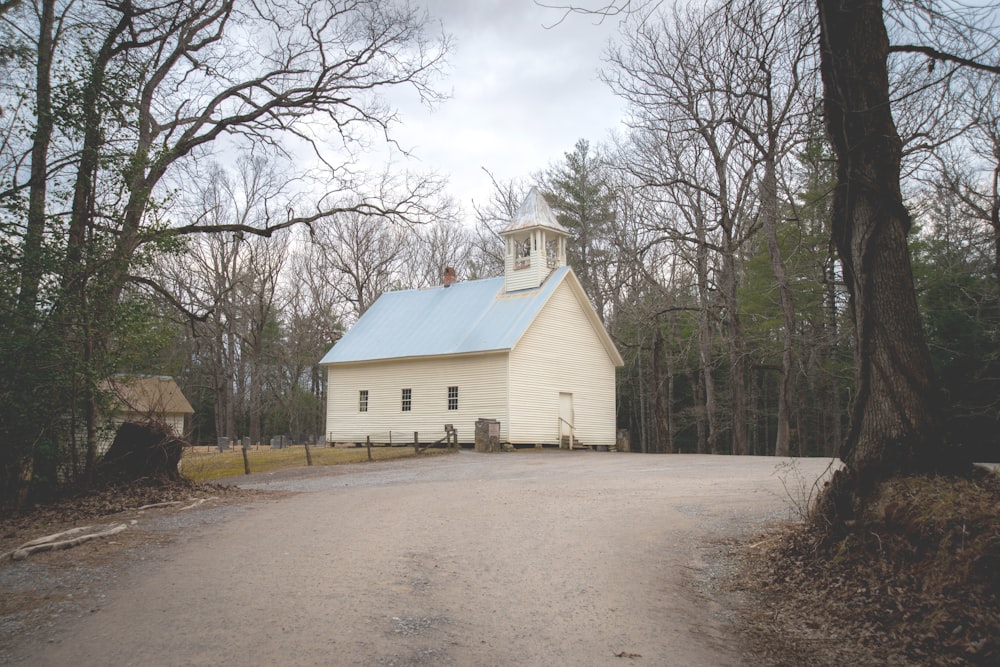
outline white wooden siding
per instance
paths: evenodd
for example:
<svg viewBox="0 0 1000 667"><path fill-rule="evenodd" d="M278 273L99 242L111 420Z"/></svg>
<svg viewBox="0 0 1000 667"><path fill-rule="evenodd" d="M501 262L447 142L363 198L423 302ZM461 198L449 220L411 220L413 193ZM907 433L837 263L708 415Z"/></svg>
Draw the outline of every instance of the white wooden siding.
<svg viewBox="0 0 1000 667"><path fill-rule="evenodd" d="M615 379L615 366L583 309L591 306L587 303L581 304L568 281L563 281L512 351L510 357L510 442L517 444L528 443L557 443L559 435L559 393L564 392L573 394L576 438L588 445L611 445L615 443L616 410Z"/></svg>
<svg viewBox="0 0 1000 667"><path fill-rule="evenodd" d="M327 437L338 443L364 442L367 435L375 442L384 442L392 431L392 440L412 443L414 430L421 434L421 441L428 442L444 437L444 424L454 424L462 443L473 443L475 421L481 417L501 420L501 440L507 439L507 351L475 355L329 365L328 373ZM448 386L458 386L458 410L447 410ZM412 389L410 412L402 412L402 388ZM358 408L359 390L368 390L368 411L362 414Z"/></svg>
<svg viewBox="0 0 1000 667"><path fill-rule="evenodd" d="M530 266L520 269L514 269L515 258L512 254L508 254L505 259L505 290L509 292L534 288L541 284L543 278L539 274L539 263L544 264L544 256L533 251L529 258ZM547 275L549 269L545 268L543 275Z"/></svg>
<svg viewBox="0 0 1000 667"><path fill-rule="evenodd" d="M164 415L166 424L171 428L175 435L180 436L178 437L185 435L184 424L184 414L167 414L169 415Z"/></svg>
<svg viewBox="0 0 1000 667"><path fill-rule="evenodd" d="M533 229L527 237L521 236L517 237L511 236L506 239L505 268L505 290L509 292L535 288L541 285L553 269L547 262L545 246L547 237L543 230ZM517 240L529 242L531 248L529 256L519 259L527 262L527 266L517 269L514 264L519 260L515 257L514 246Z"/></svg>

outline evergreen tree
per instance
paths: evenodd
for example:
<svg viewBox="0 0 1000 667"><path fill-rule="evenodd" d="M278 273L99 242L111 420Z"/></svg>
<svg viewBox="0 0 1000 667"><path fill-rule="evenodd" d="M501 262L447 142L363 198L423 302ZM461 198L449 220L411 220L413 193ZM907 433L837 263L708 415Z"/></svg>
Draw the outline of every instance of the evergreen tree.
<svg viewBox="0 0 1000 667"><path fill-rule="evenodd" d="M600 156L592 152L588 141L581 139L576 142L573 151L565 154L563 162L553 166L541 175L540 180L546 199L559 221L572 234L567 246L567 261L573 268L602 321L607 317L607 308L611 300L609 287L615 263L610 239L615 218L614 195L610 187L605 163Z"/></svg>

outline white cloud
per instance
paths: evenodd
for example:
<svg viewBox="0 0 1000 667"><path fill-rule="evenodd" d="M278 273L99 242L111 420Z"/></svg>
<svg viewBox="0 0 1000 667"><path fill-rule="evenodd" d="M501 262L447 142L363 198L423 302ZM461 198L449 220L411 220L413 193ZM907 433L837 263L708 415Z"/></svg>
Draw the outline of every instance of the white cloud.
<svg viewBox="0 0 1000 667"><path fill-rule="evenodd" d="M470 200L482 201L489 193L489 179L481 170L485 167L501 179L526 177L560 159L581 136L597 143L619 126L624 106L598 78L602 52L618 26L612 20L601 26L584 17L572 17L550 30L543 26L558 19L559 13L539 7L531 0L425 0L429 11L455 39L455 49L441 87L452 92L452 97L432 112L421 106L412 94L401 94L389 100L399 108L401 121L394 134L402 146L413 149L418 158L416 168L431 169L450 177L452 194L471 212Z"/></svg>

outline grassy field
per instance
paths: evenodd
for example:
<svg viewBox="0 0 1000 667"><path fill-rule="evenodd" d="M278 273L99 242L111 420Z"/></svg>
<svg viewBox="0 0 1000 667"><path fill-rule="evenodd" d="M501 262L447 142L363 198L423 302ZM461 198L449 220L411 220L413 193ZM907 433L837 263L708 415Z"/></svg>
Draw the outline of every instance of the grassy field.
<svg viewBox="0 0 1000 667"><path fill-rule="evenodd" d="M204 482L245 474L242 453L238 447L220 453L213 447L185 448L181 463L181 471L184 476L196 482ZM304 446L291 446L281 449L272 449L268 447L252 448L247 452L251 474L291 467L308 465ZM364 461L368 460L367 447L317 447L310 448L313 466L321 466ZM412 446L399 447L371 447L372 459L376 461L416 456L424 456L445 453L450 450L440 449L429 449L420 454L415 454Z"/></svg>

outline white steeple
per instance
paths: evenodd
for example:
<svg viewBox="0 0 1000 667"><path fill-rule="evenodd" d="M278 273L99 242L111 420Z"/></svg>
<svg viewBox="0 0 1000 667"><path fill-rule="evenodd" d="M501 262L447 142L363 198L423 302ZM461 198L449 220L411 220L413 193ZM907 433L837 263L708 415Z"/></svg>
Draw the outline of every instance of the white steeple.
<svg viewBox="0 0 1000 667"><path fill-rule="evenodd" d="M551 271L566 264L566 241L570 234L557 220L537 188L532 187L510 225L499 233L505 241L505 292L539 288Z"/></svg>

